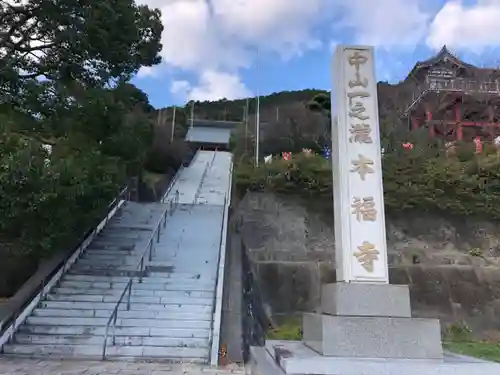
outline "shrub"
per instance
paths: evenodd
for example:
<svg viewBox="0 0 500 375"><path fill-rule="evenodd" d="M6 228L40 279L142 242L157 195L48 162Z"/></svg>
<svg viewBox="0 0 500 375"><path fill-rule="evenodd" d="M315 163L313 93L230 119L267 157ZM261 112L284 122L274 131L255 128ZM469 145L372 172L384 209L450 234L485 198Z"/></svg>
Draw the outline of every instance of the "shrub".
<svg viewBox="0 0 500 375"><path fill-rule="evenodd" d="M472 341L472 331L469 327L465 321L461 321L454 323L447 326L445 332L445 337L446 341L455 342L468 342Z"/></svg>
<svg viewBox="0 0 500 375"><path fill-rule="evenodd" d="M148 152L144 166L147 171L161 174L165 174L172 170L176 170L179 169L190 150L188 145L182 141L178 141L165 145L158 145L154 147Z"/></svg>
<svg viewBox="0 0 500 375"><path fill-rule="evenodd" d="M383 177L386 212L402 213L409 210L434 211L461 216L474 215L500 220L500 158L496 155L478 155L466 160L442 157L431 157L418 151L392 152L384 156L383 163ZM320 156L307 156L300 154L292 157L291 161L278 160L255 169L250 164L237 164L235 171L235 183L238 190L268 190L280 193L290 193L331 198L332 194L332 179L331 164Z"/></svg>
<svg viewBox="0 0 500 375"><path fill-rule="evenodd" d="M124 172L118 159L103 156L99 151L88 149L80 152L75 150L70 154L64 154L64 142L59 149L56 157L54 154L47 163L48 156L38 142L4 132L0 137L0 220L0 256L2 260L0 295L11 294L30 276L40 260L77 245L78 241L85 232L95 226L97 221L105 212L109 203L116 195L120 186L124 183Z"/></svg>

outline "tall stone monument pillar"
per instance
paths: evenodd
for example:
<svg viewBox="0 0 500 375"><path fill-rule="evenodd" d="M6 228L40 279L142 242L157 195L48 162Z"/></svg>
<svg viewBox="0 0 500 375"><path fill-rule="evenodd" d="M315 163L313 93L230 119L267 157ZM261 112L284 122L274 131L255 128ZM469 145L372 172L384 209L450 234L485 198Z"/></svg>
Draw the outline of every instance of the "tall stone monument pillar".
<svg viewBox="0 0 500 375"><path fill-rule="evenodd" d="M381 358L439 359L443 357L439 320L412 318L408 286L389 284L381 157L377 92L377 83L375 77L374 53L372 47L339 45L336 50L332 70L333 85L332 92L332 150L337 277L337 283L324 285L322 289L321 312L304 314L303 329L303 340L306 345L325 356Z"/></svg>
<svg viewBox="0 0 500 375"><path fill-rule="evenodd" d="M385 284L389 283L386 241L383 189L382 185L381 152L379 129L377 90L374 71L373 50L369 47L350 47L338 46L332 70L333 85L332 94L332 152L334 195L335 234L336 246L337 280L344 282L365 282Z"/></svg>

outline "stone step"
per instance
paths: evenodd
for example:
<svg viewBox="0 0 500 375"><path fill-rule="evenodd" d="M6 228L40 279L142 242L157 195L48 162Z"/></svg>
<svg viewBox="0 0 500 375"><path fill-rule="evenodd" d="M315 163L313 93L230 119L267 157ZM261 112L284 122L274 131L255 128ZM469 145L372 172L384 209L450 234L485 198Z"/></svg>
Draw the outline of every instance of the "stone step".
<svg viewBox="0 0 500 375"><path fill-rule="evenodd" d="M215 283L216 276L210 276L203 272L197 271L183 272L176 269L173 273L155 272L151 271L148 273L148 277L153 279L154 278L169 278L167 279L176 278L187 278L197 280L203 280Z"/></svg>
<svg viewBox="0 0 500 375"><path fill-rule="evenodd" d="M135 257L115 257L114 259L97 257L83 257L79 258L75 264L75 266L80 267L94 267L99 269L111 267L122 267L124 266L128 267L130 266L137 267L141 261L142 253L141 256ZM145 260L145 266L147 262L147 254Z"/></svg>
<svg viewBox="0 0 500 375"><path fill-rule="evenodd" d="M110 260L121 259L135 259L139 260L143 255L143 251L136 250L132 251L127 251L119 250L121 251L99 250L90 250L92 251L87 251L82 254L77 260L86 259L93 259L106 261Z"/></svg>
<svg viewBox="0 0 500 375"><path fill-rule="evenodd" d="M115 244L120 246L124 246L135 243L147 238L149 240L150 236L151 238L152 231L148 232L144 232L139 235L136 234L132 237L127 235L128 231L124 230L120 231L125 235L123 236L119 236L119 231L116 231L112 237L106 235L100 235L94 239L93 243L104 244Z"/></svg>
<svg viewBox="0 0 500 375"><path fill-rule="evenodd" d="M211 320L177 320L161 319L157 318L153 319L121 318L119 313L117 320L116 325L122 327L138 327L161 328L181 328L196 329L200 328L205 329L210 329L211 325ZM75 325L76 326L105 326L108 322L109 317L95 317L91 318L69 317L57 317L35 316L29 316L26 321L28 325L52 325L56 324L60 326L68 325L71 326Z"/></svg>
<svg viewBox="0 0 500 375"><path fill-rule="evenodd" d="M157 290L188 291L213 291L215 288L215 282L211 283L203 282L196 280L189 281L187 280L177 281L173 279L168 282L162 283L148 283L147 278L143 278L143 282L139 283L138 281L133 283L132 289L139 290ZM124 282L91 282L75 280L63 280L59 285L60 287L67 288L72 288L85 290L92 289L113 289L124 290L128 283Z"/></svg>
<svg viewBox="0 0 500 375"><path fill-rule="evenodd" d="M201 314L195 312L178 312L180 313L158 311L136 310L124 310L118 312L118 317L122 319L141 319L186 320L210 320L213 315L209 312ZM97 310L84 309L86 310L70 309L60 309L38 308L33 311L32 316L51 317L58 319L59 317L78 318L91 318L95 317L100 318L110 318L112 311L99 309Z"/></svg>
<svg viewBox="0 0 500 375"><path fill-rule="evenodd" d="M135 249L137 241L132 241L131 243L123 244L118 243L115 241L103 241L95 240L89 245L89 249L96 250L104 250L127 251L131 251Z"/></svg>
<svg viewBox="0 0 500 375"><path fill-rule="evenodd" d="M139 296L131 295L131 303L150 304L177 305L212 305L215 299L211 298L205 298L187 297L182 295L175 297L161 297L155 296L151 297L145 296ZM54 294L49 294L46 298L47 301L63 301L86 302L118 302L120 295L92 295L80 294L70 295L60 294L62 295Z"/></svg>
<svg viewBox="0 0 500 375"><path fill-rule="evenodd" d="M134 283L131 291L131 295L138 296L146 296L150 297L154 296L161 297L169 297L173 298L181 296L199 298L214 298L215 291L190 291L152 290L136 288ZM59 287L52 290L52 293L57 294L64 294L69 295L78 294L101 295L121 295L123 288L103 289L83 289L73 288Z"/></svg>
<svg viewBox="0 0 500 375"><path fill-rule="evenodd" d="M165 261L170 262L175 260L190 261L195 261L199 263L206 262L212 262L217 260L219 255L217 249L212 249L209 253L197 254L199 253L195 248L190 254L196 254L196 258L193 259L193 256L188 253L184 252L185 248L172 251L164 252L164 248L158 247L156 252L153 258L154 261L163 262Z"/></svg>
<svg viewBox="0 0 500 375"><path fill-rule="evenodd" d="M145 265L148 260L148 253L144 254L143 252L137 252L127 255L123 255L111 257L108 257L100 255L95 255L93 254L80 257L75 264L81 266L106 266L104 267L113 266L137 266L141 260L142 257L144 257Z"/></svg>
<svg viewBox="0 0 500 375"><path fill-rule="evenodd" d="M108 270L84 269L76 269L73 266L66 275L84 275L91 276L95 275L95 276L118 277L134 277L139 276L140 273L135 269L130 271L124 270Z"/></svg>
<svg viewBox="0 0 500 375"><path fill-rule="evenodd" d="M130 258L139 259L143 255L142 251L123 251L111 252L108 250L92 250L91 252L87 251L80 256L77 260L84 259L98 259L100 258L105 259Z"/></svg>
<svg viewBox="0 0 500 375"><path fill-rule="evenodd" d="M143 218L132 218L124 220L120 218L113 222L113 228L119 228L125 231L142 231L146 232L156 230L157 220L152 220L152 217L147 217Z"/></svg>
<svg viewBox="0 0 500 375"><path fill-rule="evenodd" d="M206 328L191 328L173 327L169 328L155 327L116 327L115 334L117 336L165 337L182 338L209 338L210 330ZM24 324L20 326L19 333L38 335L44 334L57 335L64 335L73 336L77 335L88 336L99 336L103 337L105 333L105 326L97 326L97 327L77 325L28 325Z"/></svg>
<svg viewBox="0 0 500 375"><path fill-rule="evenodd" d="M133 232L126 232L122 230L106 230L108 231L101 232L100 236L98 238L106 240L108 239L113 240L119 240L123 239L128 240L138 240L143 238L145 237L141 235Z"/></svg>
<svg viewBox="0 0 500 375"><path fill-rule="evenodd" d="M203 282L209 284L215 284L215 278L201 278L201 274L191 273L181 273L176 272L167 274L163 273L155 276L151 273L146 277L143 278L142 284L159 284L163 285L168 283L186 281L190 281ZM73 281L77 280L87 282L116 282L127 283L130 277L120 276L88 275L66 274L64 279L68 281ZM139 278L135 278L134 282L139 280Z"/></svg>
<svg viewBox="0 0 500 375"><path fill-rule="evenodd" d="M153 346L108 346L106 350L106 357L127 357L134 358L141 357L141 359L150 358L175 359L180 359L192 362L207 363L209 352L206 348L165 347ZM102 345L75 345L71 346L65 345L19 345L9 345L5 346L4 350L6 354L26 355L32 358L42 358L49 356L56 358L91 358L100 359L102 355Z"/></svg>
<svg viewBox="0 0 500 375"><path fill-rule="evenodd" d="M183 337L185 338L165 337L126 336L115 336L115 344L118 346L150 346L173 347L202 348L208 349L209 343L208 337L201 338ZM35 335L22 333L15 335L14 344L56 345L103 345L104 339L103 335L96 336L78 335L53 335L49 334ZM113 345L112 330L107 339L107 345Z"/></svg>
<svg viewBox="0 0 500 375"><path fill-rule="evenodd" d="M139 269L138 265L126 265L122 266L112 265L107 265L109 266L103 265L81 264L78 262L73 265L72 269L76 272L83 271L99 272L100 271L114 272L118 271L123 272L133 272Z"/></svg>
<svg viewBox="0 0 500 375"><path fill-rule="evenodd" d="M168 305L158 304L146 304L132 303L130 307L131 311L160 311L166 313L182 313L187 312L200 314L211 313L212 311L212 306L208 305L178 305L172 304ZM80 302L58 301L44 301L39 304L40 308L61 309L94 310L101 310L109 312L109 316L110 316L117 303L107 302ZM126 310L126 304L121 303L118 310Z"/></svg>

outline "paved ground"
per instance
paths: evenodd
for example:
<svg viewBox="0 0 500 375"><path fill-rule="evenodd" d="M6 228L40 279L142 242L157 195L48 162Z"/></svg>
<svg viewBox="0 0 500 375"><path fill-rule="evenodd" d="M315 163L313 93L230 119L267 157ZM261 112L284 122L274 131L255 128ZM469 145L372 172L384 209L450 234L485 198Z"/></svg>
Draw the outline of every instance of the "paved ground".
<svg viewBox="0 0 500 375"><path fill-rule="evenodd" d="M37 360L14 358L0 358L0 375L233 375L245 375L245 367L231 364L227 366L219 368L214 368L207 366L192 364L172 364L150 363L116 362L107 361L103 362L93 361L59 361Z"/></svg>

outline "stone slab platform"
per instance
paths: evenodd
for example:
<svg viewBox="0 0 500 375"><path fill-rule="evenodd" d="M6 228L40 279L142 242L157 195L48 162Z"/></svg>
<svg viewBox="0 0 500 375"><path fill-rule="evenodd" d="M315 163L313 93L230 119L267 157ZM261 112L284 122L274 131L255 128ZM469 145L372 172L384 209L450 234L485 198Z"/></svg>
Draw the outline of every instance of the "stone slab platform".
<svg viewBox="0 0 500 375"><path fill-rule="evenodd" d="M333 316L324 314L304 313L303 318L303 340L305 344L324 356L348 357L434 359L442 359L443 351L442 352L440 325L438 320L431 319L349 316Z"/></svg>
<svg viewBox="0 0 500 375"><path fill-rule="evenodd" d="M493 363L472 358L449 353L445 353L443 360L419 360L351 358L325 357L306 347L302 342L296 341L271 341L266 342L266 347L251 347L252 358L250 365L250 375L367 375L500 375L500 364Z"/></svg>

